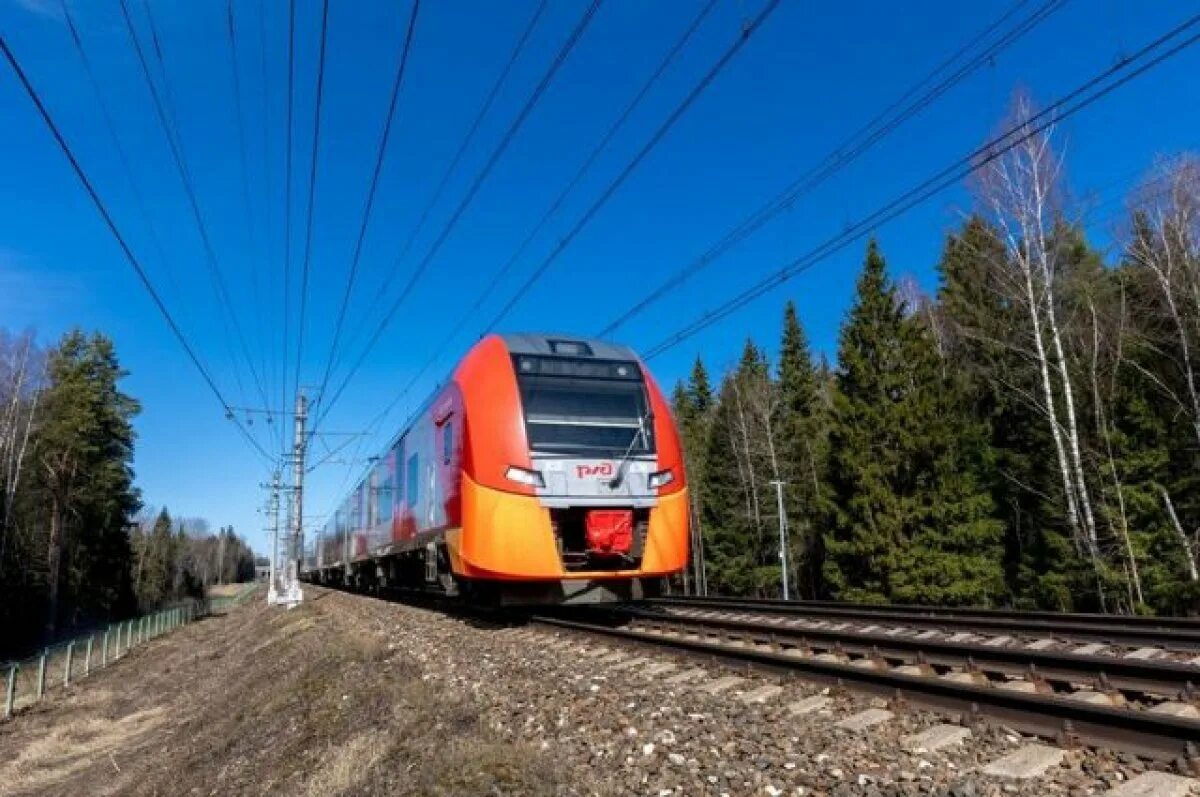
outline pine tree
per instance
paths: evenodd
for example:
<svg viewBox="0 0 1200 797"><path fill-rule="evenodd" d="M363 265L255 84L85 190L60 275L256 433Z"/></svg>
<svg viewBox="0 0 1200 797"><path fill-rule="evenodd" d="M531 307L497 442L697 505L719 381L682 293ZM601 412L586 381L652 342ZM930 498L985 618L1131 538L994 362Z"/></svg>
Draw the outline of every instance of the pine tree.
<svg viewBox="0 0 1200 797"><path fill-rule="evenodd" d="M117 384L124 375L110 340L99 335L88 337L77 331L66 334L50 360L50 387L45 396L35 455L40 464L40 492L48 509L45 520L48 530L46 635L53 636L61 621L60 606L72 605L79 618L105 617L128 608L132 598L128 569L129 549L125 527L140 502L131 470L134 436L131 419L139 410L137 402L121 392Z"/></svg>

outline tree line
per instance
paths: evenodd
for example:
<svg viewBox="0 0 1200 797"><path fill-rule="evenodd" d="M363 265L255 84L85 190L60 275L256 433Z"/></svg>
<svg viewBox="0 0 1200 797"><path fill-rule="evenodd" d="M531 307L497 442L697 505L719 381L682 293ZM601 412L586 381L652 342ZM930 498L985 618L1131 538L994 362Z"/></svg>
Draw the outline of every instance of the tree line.
<svg viewBox="0 0 1200 797"><path fill-rule="evenodd" d="M1187 156L1161 161L1128 199L1128 219L1111 262L1090 242L1082 224L1071 217L1052 130L1036 134L1027 126L1028 139L982 164L971 187L977 206L944 240L933 297L893 278L878 242L868 244L853 301L840 331L836 365L814 358L793 304L785 309L778 360L772 365L755 341L747 341L739 363L714 386L702 360L672 395L692 485L696 562L689 574L715 593L777 596L781 578L775 481L782 481L790 578L799 597L931 604L1034 607L1058 610L1179 613L1200 611L1200 161ZM1019 97L1012 111L1017 122L1031 117L1028 101Z"/></svg>
<svg viewBox="0 0 1200 797"><path fill-rule="evenodd" d="M202 520L174 521L165 509L157 513L144 512L132 469L135 435L132 421L140 410L138 402L120 389L124 376L112 342L102 335L70 331L54 347L39 347L33 334L14 335L0 329L0 545L0 657L18 654L34 646L112 621L151 611L189 595L200 595L211 582L252 579L255 566L250 548L228 528L213 535Z"/></svg>

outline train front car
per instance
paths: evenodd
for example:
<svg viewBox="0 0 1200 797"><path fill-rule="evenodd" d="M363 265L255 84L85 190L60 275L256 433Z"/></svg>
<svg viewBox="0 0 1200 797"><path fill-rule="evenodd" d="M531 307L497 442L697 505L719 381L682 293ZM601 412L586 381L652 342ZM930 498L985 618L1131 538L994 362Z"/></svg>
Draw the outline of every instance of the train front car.
<svg viewBox="0 0 1200 797"><path fill-rule="evenodd" d="M503 603L576 603L638 598L656 593L663 578L684 568L688 552L688 498L680 443L664 395L631 350L598 341L528 335L492 335L474 346L454 374L466 422L462 445L461 526L446 533L446 548L452 569L464 590Z"/></svg>

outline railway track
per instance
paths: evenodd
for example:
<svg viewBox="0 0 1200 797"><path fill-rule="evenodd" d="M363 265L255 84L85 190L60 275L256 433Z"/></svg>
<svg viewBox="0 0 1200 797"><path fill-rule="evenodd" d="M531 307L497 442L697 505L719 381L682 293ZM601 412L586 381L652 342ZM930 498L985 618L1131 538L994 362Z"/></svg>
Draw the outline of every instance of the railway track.
<svg viewBox="0 0 1200 797"><path fill-rule="evenodd" d="M1102 645L1136 649L1150 647L1193 656L1200 653L1200 619L1121 616L1098 614L1064 614L984 609L939 608L914 606L854 605L834 602L686 597L653 599L640 605L672 612L742 614L749 616L771 616L806 621L810 626L898 628L954 634L959 633L1018 641L1050 640L1081 645Z"/></svg>
<svg viewBox="0 0 1200 797"><path fill-rule="evenodd" d="M1029 734L1052 738L1065 746L1085 745L1123 751L1153 759L1175 761L1182 769L1200 773L1200 668L1190 663L970 642L962 638L943 639L856 627L794 627L778 622L777 609L747 614L733 602L720 602L720 609L699 617L665 610L680 603L667 600L635 607L532 616L533 624L569 632L592 635L667 652L854 689L885 697L895 705L925 708L953 715L963 723L997 722Z"/></svg>

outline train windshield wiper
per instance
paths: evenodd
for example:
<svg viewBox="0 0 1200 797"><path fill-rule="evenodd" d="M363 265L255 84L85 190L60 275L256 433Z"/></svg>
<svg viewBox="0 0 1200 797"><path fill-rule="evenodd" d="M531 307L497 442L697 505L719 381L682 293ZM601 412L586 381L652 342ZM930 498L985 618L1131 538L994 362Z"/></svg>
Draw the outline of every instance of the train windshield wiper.
<svg viewBox="0 0 1200 797"><path fill-rule="evenodd" d="M649 445L646 430L646 423L653 418L653 412L649 410L643 415L639 415L637 419L637 427L618 465L617 472L608 484L610 489L616 489L623 481L626 469L631 457L633 449L640 437L642 439L644 447L648 449Z"/></svg>

